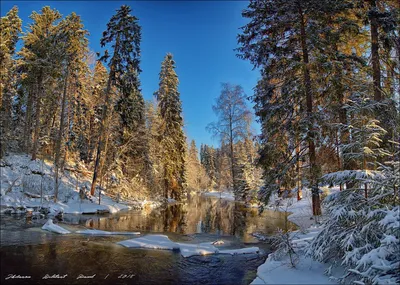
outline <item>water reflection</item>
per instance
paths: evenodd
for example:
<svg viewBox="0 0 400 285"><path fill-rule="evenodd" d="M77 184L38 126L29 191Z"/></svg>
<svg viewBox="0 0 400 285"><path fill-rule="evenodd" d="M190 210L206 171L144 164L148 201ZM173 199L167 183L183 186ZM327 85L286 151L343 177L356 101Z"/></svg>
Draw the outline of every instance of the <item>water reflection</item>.
<svg viewBox="0 0 400 285"><path fill-rule="evenodd" d="M131 249L109 245L105 242L105 238L91 237L91 242L84 244L75 239L62 240L45 244L25 246L0 247L1 259L1 268L0 277L2 281L10 274L32 276L31 280L23 280L13 279L7 280L6 284L204 284L249 284L255 277L257 267L265 261L266 256L257 255L229 256L225 255L213 256L198 256L190 258L184 258L178 253L170 251L159 251ZM47 275L56 275L67 275L65 279L42 279ZM92 279L88 280L76 279L81 274L88 276L97 275ZM132 279L120 280L119 276L132 274Z"/></svg>
<svg viewBox="0 0 400 285"><path fill-rule="evenodd" d="M255 255L231 256L221 255L184 258L177 252L133 249L126 248L116 245L116 242L127 238L126 236L91 237L77 234L67 235L59 235L47 232L40 229L46 220L27 220L23 217L1 216L1 271L0 276L2 280L9 274L32 275L34 280L29 283L66 284L248 284L255 276L257 267L265 261L266 255ZM186 204L174 204L164 208L152 209L148 208L144 211L130 211L108 216L64 215L64 226L72 231L83 227L114 231L139 231L143 233L156 232L166 233L174 241L188 241L199 242L215 240L220 234L226 243L224 246L241 247L243 242L257 242L250 234L256 231L271 233L284 225L284 213L268 211L259 216L257 209L249 209L240 204L216 198L193 196ZM68 274L68 278L61 280L42 280L44 274ZM76 280L79 274L89 275L98 274L95 280ZM120 274L135 274L133 280L118 280ZM7 283L24 283L24 280L7 280ZM259 248L269 251L263 244L258 244ZM109 274L109 279L103 279Z"/></svg>
<svg viewBox="0 0 400 285"><path fill-rule="evenodd" d="M130 231L174 233L183 235L192 234L204 234L231 235L240 239L245 242L255 242L250 233L257 231L273 234L277 228L284 226L284 213L270 211L266 211L260 216L256 208L247 208L242 204L222 199L200 196L193 196L186 204L172 204L167 207L150 210L144 213L139 211L131 211L109 216L82 216L66 215L64 218L67 223L84 225L85 227L112 231Z"/></svg>

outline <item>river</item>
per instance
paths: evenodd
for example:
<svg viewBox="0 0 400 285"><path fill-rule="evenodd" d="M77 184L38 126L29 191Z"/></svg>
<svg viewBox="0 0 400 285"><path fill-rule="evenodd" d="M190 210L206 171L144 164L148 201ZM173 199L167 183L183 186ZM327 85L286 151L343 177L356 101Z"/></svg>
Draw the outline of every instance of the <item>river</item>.
<svg viewBox="0 0 400 285"><path fill-rule="evenodd" d="M1 284L249 284L256 276L257 267L264 262L270 250L268 243L261 243L250 234L258 231L273 234L277 227L283 227L285 213L266 211L258 216L258 210L246 208L242 205L231 201L216 198L200 196L193 196L184 204L172 204L165 208L152 209L148 208L141 211L128 211L106 216L84 215L65 215L60 225L73 231L85 228L91 228L112 231L139 231L143 234L160 233L167 235L172 241L189 242L202 242L220 240L225 241L224 248L237 248L249 246L258 246L261 250L261 254L196 256L185 258L178 252L170 251L125 248L115 243L132 237L127 236L88 236L76 234L58 235L40 229L46 220L34 220L21 216L1 215L1 245L0 249L1 259ZM25 279L20 277L31 277Z"/></svg>

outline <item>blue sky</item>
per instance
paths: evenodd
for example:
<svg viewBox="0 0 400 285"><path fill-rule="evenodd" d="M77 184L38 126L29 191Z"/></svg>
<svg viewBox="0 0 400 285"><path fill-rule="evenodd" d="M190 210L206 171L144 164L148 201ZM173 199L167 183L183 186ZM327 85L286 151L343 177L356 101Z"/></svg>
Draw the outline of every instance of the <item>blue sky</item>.
<svg viewBox="0 0 400 285"><path fill-rule="evenodd" d="M38 11L45 5L55 8L64 16L74 11L81 17L86 28L89 32L90 48L96 52L101 52L99 41L109 19L122 4L128 4L132 9L132 14L139 18L139 22L142 27L142 41L141 45L142 55L141 67L143 71L140 76L143 95L146 100L153 100L153 93L158 89L158 78L161 62L167 52L171 52L176 62L176 69L180 82L179 89L183 106L183 113L185 124L185 131L189 139L195 139L198 147L203 143L218 145L218 140L213 138L205 129L208 124L216 119L212 109L215 99L220 94L220 82L229 82L242 85L247 95L252 95L252 89L256 84L259 75L248 62L238 59L234 50L237 46L236 38L240 27L246 24L247 20L241 17L241 12L247 5L248 1L114 1L5 1L1 0L1 15L4 16L15 4L19 7L24 29L30 21L29 16L32 11ZM259 125L254 123L253 128L259 133Z"/></svg>

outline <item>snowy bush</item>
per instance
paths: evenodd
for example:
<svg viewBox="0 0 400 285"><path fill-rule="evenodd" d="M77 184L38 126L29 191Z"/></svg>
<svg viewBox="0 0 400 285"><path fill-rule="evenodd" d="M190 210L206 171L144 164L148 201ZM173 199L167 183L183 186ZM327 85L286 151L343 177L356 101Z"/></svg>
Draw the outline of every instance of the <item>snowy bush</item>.
<svg viewBox="0 0 400 285"><path fill-rule="evenodd" d="M297 262L298 262L298 256L296 252L293 247L292 240L293 240L293 236L290 231L281 229L278 229L276 235L270 238L270 239L275 250L272 254L272 258L275 260L280 260L289 255L289 259L292 267L295 267Z"/></svg>
<svg viewBox="0 0 400 285"><path fill-rule="evenodd" d="M342 183L352 179L358 186L331 195L325 200L327 221L324 228L313 241L308 251L309 255L322 262L332 261L341 263L347 270L346 274L337 280L344 283L352 281L358 284L391 284L400 282L400 226L398 189L400 184L399 169L399 162L392 161L380 166L372 175L366 175L367 171L363 173L351 171L325 176L329 180L333 180L337 183ZM365 184L368 184L368 196L365 195Z"/></svg>

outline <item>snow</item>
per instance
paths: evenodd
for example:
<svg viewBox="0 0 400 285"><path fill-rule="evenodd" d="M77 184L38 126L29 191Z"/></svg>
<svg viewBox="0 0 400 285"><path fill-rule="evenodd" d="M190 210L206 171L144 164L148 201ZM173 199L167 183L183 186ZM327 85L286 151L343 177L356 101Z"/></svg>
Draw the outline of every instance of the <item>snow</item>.
<svg viewBox="0 0 400 285"><path fill-rule="evenodd" d="M140 232L118 232L106 231L94 229L87 229L83 230L80 230L73 232L77 234L94 235L140 235ZM42 229L45 230L61 234L70 234L71 232L58 225L54 224L52 219L50 219L43 225Z"/></svg>
<svg viewBox="0 0 400 285"><path fill-rule="evenodd" d="M160 249L163 250L179 250L182 256L186 258L187 257L198 255L223 254L229 254L233 255L240 254L244 254L259 253L259 247L254 247L238 249L232 249L220 250L212 244L215 242L191 243L176 243L172 241L165 235L147 235L142 237L141 237L118 242L118 244L122 245L126 247L135 248Z"/></svg>
<svg viewBox="0 0 400 285"><path fill-rule="evenodd" d="M384 175L379 171L369 170L342 170L344 171L339 171L326 174L321 177L321 180L325 182L326 184L337 183L341 183L345 181L352 180L358 180L379 179L384 179Z"/></svg>
<svg viewBox="0 0 400 285"><path fill-rule="evenodd" d="M298 202L296 197L284 199L273 199L272 203L267 208L290 213L287 219L300 227L300 231L291 232L292 240L292 246L299 256L295 268L292 267L288 256L283 257L281 260L274 260L274 255L270 254L264 264L258 267L257 274L257 278L250 284L336 284L323 273L328 269L331 264L323 264L308 257L306 257L304 252L314 237L322 230L322 226L315 224L315 220L312 214L312 209L311 192L308 188L303 191L303 199ZM339 187L334 187L327 189L330 195L339 191Z"/></svg>
<svg viewBox="0 0 400 285"><path fill-rule="evenodd" d="M4 212L6 208L11 208L13 213L24 213L26 208L48 208L51 214L56 214L60 212L71 214L95 214L99 212L103 212L116 213L120 211L132 209L132 206L122 203L117 203L102 191L101 202L99 206L98 193L88 199L81 200L79 196L79 189L90 186L90 172L88 176L83 176L74 172L66 171L61 174L58 195L58 201L54 203L54 167L53 163L47 161L37 160L32 161L29 155L23 154L11 154L6 156L1 160L0 167L1 176L0 179L0 206ZM140 207L158 205L155 201L136 201L135 206Z"/></svg>
<svg viewBox="0 0 400 285"><path fill-rule="evenodd" d="M173 242L165 235L148 235L141 237L123 241L117 243L126 247L135 248L145 248L154 249L171 250L175 250L179 249L179 245L177 243Z"/></svg>
<svg viewBox="0 0 400 285"><path fill-rule="evenodd" d="M93 203L86 201L82 202L74 202L64 203L60 202L50 205L55 208L65 213L72 214L95 214L99 211L107 211L110 213L116 213L122 210L129 210L130 208L129 206L113 202L111 199L106 199L106 197L103 197L100 205L97 203Z"/></svg>
<svg viewBox="0 0 400 285"><path fill-rule="evenodd" d="M231 192L206 192L204 193L201 194L208 197L222 198L220 199L230 200L234 201L234 194Z"/></svg>
<svg viewBox="0 0 400 285"><path fill-rule="evenodd" d="M296 268L292 268L288 260L282 261L274 261L271 254L264 264L258 267L257 274L257 278L250 284L336 284L327 278L324 272L329 266L325 265L306 257L301 256L297 264Z"/></svg>
<svg viewBox="0 0 400 285"><path fill-rule="evenodd" d="M71 232L55 224L54 224L52 219L49 219L44 225L42 228L44 230L45 230L56 233L61 234L67 234L71 233Z"/></svg>
<svg viewBox="0 0 400 285"><path fill-rule="evenodd" d="M301 192L303 193L303 198L299 201L297 201L297 197L283 199L275 197L272 198L270 204L265 207L265 208L282 212L289 212L288 220L292 222L298 226L301 230L306 229L312 226L315 222L312 212L312 197L310 189L305 189ZM333 195L341 190L337 186L330 188L326 187L322 188L330 195Z"/></svg>
<svg viewBox="0 0 400 285"><path fill-rule="evenodd" d="M336 284L327 277L324 273L329 268L330 264L324 264L305 256L304 252L314 237L322 230L322 226L311 226L304 234L299 231L292 232L292 247L296 252L298 257L295 268L292 267L288 256L276 261L274 255L270 254L264 264L258 267L257 274L257 278L250 284Z"/></svg>
<svg viewBox="0 0 400 285"><path fill-rule="evenodd" d="M249 248L235 249L219 250L219 253L222 254L229 254L233 255L244 254L250 254L259 253L259 248L257 247L247 247Z"/></svg>
<svg viewBox="0 0 400 285"><path fill-rule="evenodd" d="M94 229L87 229L85 230L79 230L74 233L80 234L93 235L140 235L140 232L113 232L100 230Z"/></svg>
<svg viewBox="0 0 400 285"><path fill-rule="evenodd" d="M182 257L188 257L196 255L208 255L218 253L218 249L210 243L204 242L206 243L192 244L178 243Z"/></svg>

